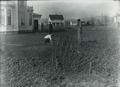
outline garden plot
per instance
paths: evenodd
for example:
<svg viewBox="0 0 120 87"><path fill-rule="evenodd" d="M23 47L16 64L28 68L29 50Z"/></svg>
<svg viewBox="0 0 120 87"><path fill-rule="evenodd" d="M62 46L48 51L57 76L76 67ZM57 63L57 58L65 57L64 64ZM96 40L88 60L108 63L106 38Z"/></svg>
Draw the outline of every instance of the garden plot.
<svg viewBox="0 0 120 87"><path fill-rule="evenodd" d="M79 72L89 74L93 73L93 71L101 77L107 80L110 79L112 80L108 83L111 84L116 83L118 68L119 54L120 50L118 42L118 33L115 32L117 31L107 30L96 31L98 30L95 31L88 31L84 32L83 37L87 37L89 39L86 41L82 41L80 45L77 44L76 35L74 31L74 33L69 32L67 36L67 33L63 34L61 38L59 43L61 43L62 44L58 45L60 48L61 49L57 49L57 51L56 55L59 56L59 57L58 61L62 63L62 68L65 69L65 72L74 73ZM89 32L91 33L88 33ZM73 35L75 36L72 36ZM62 41L64 42L61 42Z"/></svg>
<svg viewBox="0 0 120 87"><path fill-rule="evenodd" d="M6 45L4 49L5 53L3 57L4 59L5 57L4 63L5 61L5 69L4 73L6 76L6 82L8 83L9 87L37 87L41 86L46 87L52 86L53 87L76 87L80 86L87 87L95 87L97 86L95 85L100 85L96 87L102 87L104 85L110 85L114 83L115 84L116 82L118 69L119 55L120 50L118 42L119 31L105 30L104 29L91 31L92 30L84 30L83 33L83 38L87 38L89 40L84 40L79 44L78 45L77 36L77 31L72 29L66 32L56 32L54 37L53 38L53 44L52 46L48 45L47 46L43 44L43 40L42 38L47 34L27 34L13 35L5 36L5 43L16 44L20 44L23 46L16 46Z"/></svg>

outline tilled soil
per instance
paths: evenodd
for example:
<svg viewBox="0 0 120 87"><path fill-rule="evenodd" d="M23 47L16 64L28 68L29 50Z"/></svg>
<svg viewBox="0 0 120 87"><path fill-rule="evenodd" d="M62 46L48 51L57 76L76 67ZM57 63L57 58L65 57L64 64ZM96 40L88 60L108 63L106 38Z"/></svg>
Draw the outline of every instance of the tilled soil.
<svg viewBox="0 0 120 87"><path fill-rule="evenodd" d="M80 44L78 43L77 38L76 30L70 30L66 32L58 32L54 34L53 39L53 45L45 45L44 43L43 36L46 34L23 34L4 36L4 47L1 47L1 57L2 73L1 75L5 76L4 79L4 87L100 87L115 86L117 83L119 56L119 52L118 35L115 31L105 31L101 30L97 31L98 30L90 31L85 30L82 36L83 40Z"/></svg>

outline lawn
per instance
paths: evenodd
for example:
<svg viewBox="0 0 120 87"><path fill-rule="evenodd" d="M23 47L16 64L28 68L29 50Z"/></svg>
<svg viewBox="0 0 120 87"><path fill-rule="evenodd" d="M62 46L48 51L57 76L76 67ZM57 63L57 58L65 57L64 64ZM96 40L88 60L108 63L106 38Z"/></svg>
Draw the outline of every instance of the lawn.
<svg viewBox="0 0 120 87"><path fill-rule="evenodd" d="M6 76L4 78L4 82L6 83L5 87L59 87L87 87L88 84L89 86L90 87L96 87L97 84L98 86L97 87L103 87L103 85L112 85L116 84L118 68L119 58L119 38L120 40L119 30L112 28L105 27L101 27L97 26L98 27L84 27L83 33L82 35L83 41L79 44L78 45L77 37L77 33L76 28L74 29L68 29L68 31L64 32L55 32L53 38L54 45L45 45L44 42L43 37L47 34L45 33L40 33L18 34L1 34L1 59L2 65L1 63L3 74L0 75Z"/></svg>

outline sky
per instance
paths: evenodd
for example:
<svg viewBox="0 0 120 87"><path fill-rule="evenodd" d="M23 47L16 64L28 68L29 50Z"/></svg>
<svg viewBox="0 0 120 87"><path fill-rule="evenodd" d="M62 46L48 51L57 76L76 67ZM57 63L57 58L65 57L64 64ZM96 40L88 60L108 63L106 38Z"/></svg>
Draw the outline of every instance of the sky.
<svg viewBox="0 0 120 87"><path fill-rule="evenodd" d="M112 0L38 0L34 1L28 1L28 3L26 3L30 6L33 6L35 14L36 13L37 13L41 14L43 18L47 18L49 14L63 14L65 18L81 18L95 16L106 15L110 16L114 16L118 11L118 6L119 6L118 2L116 2Z"/></svg>

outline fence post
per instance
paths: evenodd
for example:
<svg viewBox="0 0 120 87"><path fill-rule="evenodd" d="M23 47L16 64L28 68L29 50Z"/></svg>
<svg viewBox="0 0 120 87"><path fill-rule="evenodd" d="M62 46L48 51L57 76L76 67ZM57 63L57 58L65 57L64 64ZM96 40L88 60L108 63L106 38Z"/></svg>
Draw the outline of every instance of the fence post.
<svg viewBox="0 0 120 87"><path fill-rule="evenodd" d="M82 35L81 31L82 33L81 28L82 30L81 26L82 28L81 21L79 18L77 21L78 30L77 28L78 41L78 44L80 44L82 39L81 35L82 37L81 33Z"/></svg>
<svg viewBox="0 0 120 87"><path fill-rule="evenodd" d="M89 67L89 76L91 76L92 68L92 62L90 60Z"/></svg>
<svg viewBox="0 0 120 87"><path fill-rule="evenodd" d="M77 34L78 32L77 36L78 34L78 44L82 43L81 42L81 37L80 32L80 28L79 26L77 32L78 30Z"/></svg>

